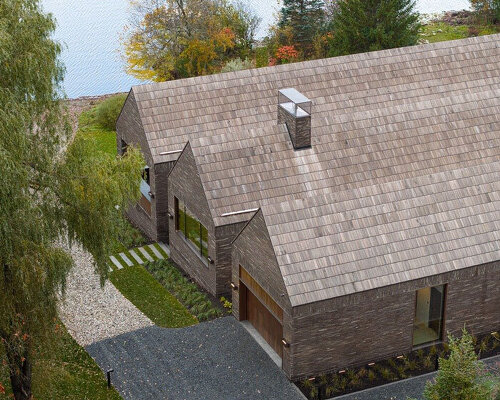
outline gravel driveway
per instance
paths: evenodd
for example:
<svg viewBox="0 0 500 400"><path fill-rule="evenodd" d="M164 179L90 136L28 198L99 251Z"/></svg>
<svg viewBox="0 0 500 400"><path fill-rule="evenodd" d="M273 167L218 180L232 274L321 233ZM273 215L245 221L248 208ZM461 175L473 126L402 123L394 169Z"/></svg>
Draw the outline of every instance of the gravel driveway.
<svg viewBox="0 0 500 400"><path fill-rule="evenodd" d="M253 399L274 400L303 400L304 398L293 384L289 382L283 373L234 317L226 317L182 329L167 329L154 326L142 329L89 345L85 348L97 362L104 371L113 367L113 384L125 400L155 399L223 400Z"/></svg>
<svg viewBox="0 0 500 400"><path fill-rule="evenodd" d="M80 345L85 346L94 342L153 325L153 323L116 289L113 284L108 280L101 289L99 276L95 273L91 255L75 246L69 250L75 261L75 265L68 277L66 295L59 305L59 316L70 333Z"/></svg>

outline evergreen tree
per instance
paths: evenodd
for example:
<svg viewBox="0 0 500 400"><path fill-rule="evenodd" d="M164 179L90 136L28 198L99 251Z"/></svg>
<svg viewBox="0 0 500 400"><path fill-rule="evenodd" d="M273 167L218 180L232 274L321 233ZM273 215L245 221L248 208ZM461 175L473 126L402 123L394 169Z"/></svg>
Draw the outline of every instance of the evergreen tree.
<svg viewBox="0 0 500 400"><path fill-rule="evenodd" d="M67 151L63 150L71 139L69 126L65 121L60 95L64 69L59 62L60 46L51 39L56 25L52 17L41 12L39 0L0 0L0 344L4 349L8 366L13 393L16 400L32 400L31 384L33 359L36 346L50 341L54 331L59 292L64 290L65 279L72 265L71 255L56 244L62 237L80 244L94 256L96 267L104 282L108 272L107 257L118 231L121 215L119 210L129 206L132 200L139 197L140 172L144 161L137 150L133 149L123 158L96 155L88 141L76 139Z"/></svg>
<svg viewBox="0 0 500 400"><path fill-rule="evenodd" d="M338 8L330 28L332 34L329 43L329 56L336 56L407 46L416 44L418 40L419 25L419 15L415 10L415 0L339 0Z"/></svg>
<svg viewBox="0 0 500 400"><path fill-rule="evenodd" d="M439 370L433 382L427 383L424 393L425 400L492 400L498 398L499 378L487 373L484 363L479 360L474 348L474 338L463 328L461 339L449 336L450 355L448 359L442 358L439 359Z"/></svg>
<svg viewBox="0 0 500 400"><path fill-rule="evenodd" d="M295 45L298 50L301 51L306 59L311 53L314 38L323 27L324 23L325 10L324 9L325 5L323 0L284 0L280 15L279 26L280 29L288 28L291 32L293 43L283 43L290 45Z"/></svg>

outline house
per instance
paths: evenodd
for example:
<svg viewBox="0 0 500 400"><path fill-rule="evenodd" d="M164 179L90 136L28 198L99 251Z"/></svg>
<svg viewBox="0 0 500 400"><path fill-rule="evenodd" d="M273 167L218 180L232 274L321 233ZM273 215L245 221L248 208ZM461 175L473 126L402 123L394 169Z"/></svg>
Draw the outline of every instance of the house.
<svg viewBox="0 0 500 400"><path fill-rule="evenodd" d="M201 285L216 296L231 293L235 318L249 321L282 359L282 367L291 380L377 361L442 341L447 331L456 332L465 325L477 335L500 329L500 70L500 34L482 37L382 51L133 87L118 121L117 146L123 152L130 143L141 145L147 162L141 202L129 212L130 218L154 239L169 241L172 258Z"/></svg>

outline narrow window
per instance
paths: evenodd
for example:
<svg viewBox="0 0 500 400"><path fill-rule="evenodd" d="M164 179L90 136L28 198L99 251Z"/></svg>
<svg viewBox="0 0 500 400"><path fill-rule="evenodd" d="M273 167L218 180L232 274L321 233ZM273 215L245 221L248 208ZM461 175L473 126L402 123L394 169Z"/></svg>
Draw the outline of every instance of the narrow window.
<svg viewBox="0 0 500 400"><path fill-rule="evenodd" d="M208 259L208 232L206 228L180 199L174 198L176 231L180 231L189 244L191 248L203 258Z"/></svg>
<svg viewBox="0 0 500 400"><path fill-rule="evenodd" d="M145 166L142 173L142 179L146 182L149 187L150 184L150 168L147 166Z"/></svg>
<svg viewBox="0 0 500 400"><path fill-rule="evenodd" d="M128 144L122 139L121 140L121 154L122 156L126 154L128 148Z"/></svg>
<svg viewBox="0 0 500 400"><path fill-rule="evenodd" d="M442 340L443 319L445 286L441 285L442 286L428 287L416 291L416 304L414 324L413 345L415 346Z"/></svg>
<svg viewBox="0 0 500 400"><path fill-rule="evenodd" d="M151 217L151 199L150 176L150 170L148 166L145 166L142 173L142 178L140 184L140 191L142 195L139 201L139 204L146 213Z"/></svg>

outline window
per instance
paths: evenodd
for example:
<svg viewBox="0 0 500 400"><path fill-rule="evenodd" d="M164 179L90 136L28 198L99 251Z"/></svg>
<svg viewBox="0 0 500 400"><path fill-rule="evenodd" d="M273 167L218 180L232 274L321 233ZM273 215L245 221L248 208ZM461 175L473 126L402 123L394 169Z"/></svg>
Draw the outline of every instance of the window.
<svg viewBox="0 0 500 400"><path fill-rule="evenodd" d="M442 286L428 287L416 291L416 304L414 324L413 345L415 346L440 340L442 339L443 317L445 286L441 285Z"/></svg>
<svg viewBox="0 0 500 400"><path fill-rule="evenodd" d="M121 140L121 155L125 155L127 151L128 147L127 143L122 139Z"/></svg>
<svg viewBox="0 0 500 400"><path fill-rule="evenodd" d="M149 187L150 184L150 168L147 166L145 166L142 173L142 179L146 182Z"/></svg>
<svg viewBox="0 0 500 400"><path fill-rule="evenodd" d="M150 176L150 170L148 166L146 166L143 171L141 180L140 185L140 191L142 195L139 201L139 204L146 213L151 217L151 199Z"/></svg>
<svg viewBox="0 0 500 400"><path fill-rule="evenodd" d="M202 258L208 259L208 231L180 199L175 198L176 229L177 231L181 232L186 239L191 243Z"/></svg>

